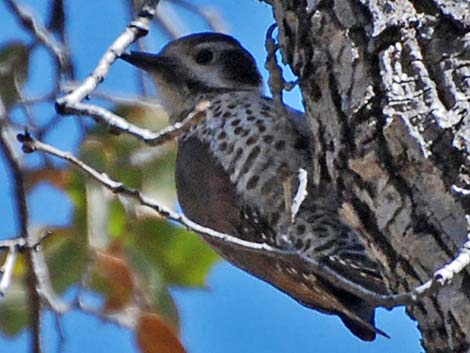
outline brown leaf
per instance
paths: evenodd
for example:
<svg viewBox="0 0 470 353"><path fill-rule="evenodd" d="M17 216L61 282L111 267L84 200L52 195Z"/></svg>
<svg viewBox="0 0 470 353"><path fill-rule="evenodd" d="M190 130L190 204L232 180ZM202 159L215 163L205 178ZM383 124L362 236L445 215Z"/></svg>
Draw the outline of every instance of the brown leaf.
<svg viewBox="0 0 470 353"><path fill-rule="evenodd" d="M186 351L181 343L179 339L170 327L156 314L147 312L143 312L140 316L137 324L136 333L136 337L139 348L142 353L186 353Z"/></svg>
<svg viewBox="0 0 470 353"><path fill-rule="evenodd" d="M27 176L28 187L31 188L40 182L49 182L54 186L60 189L64 189L65 187L69 185L70 180L72 171L69 169L58 170L54 169L40 169L28 171Z"/></svg>
<svg viewBox="0 0 470 353"><path fill-rule="evenodd" d="M108 296L103 310L106 312L118 311L124 309L131 301L134 288L134 284L132 278L132 272L126 260L120 257L115 254L103 252L97 252L97 266L100 273L106 279L108 290Z"/></svg>

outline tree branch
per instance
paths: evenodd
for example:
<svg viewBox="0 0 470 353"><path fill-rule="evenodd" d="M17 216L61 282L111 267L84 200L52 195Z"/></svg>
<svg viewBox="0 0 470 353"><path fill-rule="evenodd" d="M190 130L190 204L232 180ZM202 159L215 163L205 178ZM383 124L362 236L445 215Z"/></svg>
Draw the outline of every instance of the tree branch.
<svg viewBox="0 0 470 353"><path fill-rule="evenodd" d="M44 27L37 22L31 14L30 14L13 0L6 0L5 2L11 11L15 14L17 19L22 25L26 29L52 54L58 65L60 72L68 72L72 77L71 70L71 61L66 48L56 41L54 39L53 35Z"/></svg>
<svg viewBox="0 0 470 353"><path fill-rule="evenodd" d="M10 239L0 240L0 249L6 249L15 248L19 251L23 251L29 248L36 250L40 246L44 239L48 238L52 233L50 232L46 232L36 241L30 244L29 243L26 238L20 237L12 238Z"/></svg>
<svg viewBox="0 0 470 353"><path fill-rule="evenodd" d="M114 193L134 199L141 205L151 208L166 219L179 223L189 230L196 232L208 240L224 243L242 251L247 251L260 254L264 256L270 256L287 261L305 261L313 273L333 283L339 288L343 289L377 306L388 308L415 303L425 296L430 295L447 282L463 268L463 261L470 261L470 256L467 256L470 245L470 240L462 251L463 255L456 258L460 266L454 266L452 263L446 266L446 271L437 271L435 277L422 285L407 293L388 295L379 294L363 287L343 277L316 259L306 257L296 251L275 248L264 243L256 243L243 240L228 234L218 232L214 230L200 225L192 221L182 214L173 211L159 204L139 191L128 187L122 183L114 180L104 173L99 172L69 153L57 149L44 143L35 140L28 134L18 135L19 141L23 143L23 151L28 152L41 151L56 156L69 162Z"/></svg>
<svg viewBox="0 0 470 353"><path fill-rule="evenodd" d="M78 103L69 108L69 112L78 115L84 115L93 117L97 121L104 123L110 127L116 132L126 133L135 137L149 145L154 146L162 144L174 139L188 131L191 127L197 125L208 116L207 111L210 105L207 101L202 101L196 106L195 110L188 115L181 123L174 124L159 132L154 132L137 126L130 123L125 119L102 107L90 104Z"/></svg>
<svg viewBox="0 0 470 353"><path fill-rule="evenodd" d="M6 291L10 285L14 266L16 261L17 256L17 252L14 246L10 246L7 256L4 263L0 269L0 275L1 273L0 282L0 297L3 297L5 295Z"/></svg>
<svg viewBox="0 0 470 353"><path fill-rule="evenodd" d="M226 24L221 20L221 16L214 10L195 5L189 1L183 0L169 0L173 3L201 17L214 32L226 32L227 28Z"/></svg>
<svg viewBox="0 0 470 353"><path fill-rule="evenodd" d="M279 44L275 42L273 35L274 31L277 27L277 23L273 23L268 29L266 33L265 40L265 47L267 53L265 63L265 69L269 72L268 85L270 90L273 97L274 102L284 109L285 109L285 105L283 103L283 91L285 90L289 91L293 89L297 83L297 81L291 82L286 82L283 76L283 71L281 67L278 63L276 53L280 48Z"/></svg>
<svg viewBox="0 0 470 353"><path fill-rule="evenodd" d="M0 98L0 147L3 151L8 165L13 175L14 185L14 193L16 201L16 213L19 219L19 231L25 243L30 242L28 210L26 194L23 173L21 166L14 149L9 139L9 135L7 131L7 117L2 100ZM32 331L32 353L41 353L40 318L41 304L39 294L37 289L39 280L35 271L33 261L34 250L30 248L26 249L27 275L27 287L29 299L30 315L30 319ZM5 283L2 279L3 284L9 284L15 259L16 259L16 251L11 246L9 252L6 262L7 265L4 274L6 276Z"/></svg>
<svg viewBox="0 0 470 353"><path fill-rule="evenodd" d="M117 105L134 106L140 107L146 109L155 109L153 110L161 109L161 105L153 99L149 98L144 95L135 96L133 97L129 97L121 95L108 92L95 91L91 93L92 97L103 100L108 101Z"/></svg>
<svg viewBox="0 0 470 353"><path fill-rule="evenodd" d="M151 22L155 14L159 0L148 0L142 7L135 20L130 23L125 30L111 45L107 50L90 76L81 83L77 88L67 95L61 98L56 101L56 109L59 114L78 114L77 111L81 109L77 105L91 93L104 79L108 73L111 66L120 55L135 41L148 33Z"/></svg>

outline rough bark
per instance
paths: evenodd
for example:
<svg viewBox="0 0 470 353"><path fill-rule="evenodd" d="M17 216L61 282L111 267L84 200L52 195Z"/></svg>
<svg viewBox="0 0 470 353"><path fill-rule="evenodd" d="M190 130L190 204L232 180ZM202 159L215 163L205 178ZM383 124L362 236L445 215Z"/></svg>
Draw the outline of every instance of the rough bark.
<svg viewBox="0 0 470 353"><path fill-rule="evenodd" d="M435 271L451 260L467 237L467 216L470 212L470 2L463 0L324 0L318 1L270 0L279 29L279 36L284 60L298 76L307 112L317 139L315 147L317 178L330 178L338 187L338 192L343 201L342 214L345 220L355 228L371 253L382 263L391 291L398 292L409 290L430 278ZM468 270L435 295L407 308L410 316L417 320L422 336L422 343L427 352L467 352L470 348L470 278Z"/></svg>

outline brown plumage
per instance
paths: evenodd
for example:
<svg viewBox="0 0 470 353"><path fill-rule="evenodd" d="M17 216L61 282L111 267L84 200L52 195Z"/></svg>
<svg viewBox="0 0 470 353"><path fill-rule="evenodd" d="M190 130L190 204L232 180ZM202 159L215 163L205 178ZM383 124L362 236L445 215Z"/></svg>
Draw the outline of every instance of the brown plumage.
<svg viewBox="0 0 470 353"><path fill-rule="evenodd" d="M285 205L286 183L295 191L297 187L297 173L300 167L307 170L309 177L313 175L312 149L314 138L302 113L287 107L280 108L261 93L262 82L253 57L232 37L214 33L203 33L187 36L170 43L157 55L141 53L124 54L123 59L149 72L154 79L172 123L180 121L202 100L210 101L209 119L194 127L178 141L178 154L176 168L176 180L178 199L185 214L197 223L245 240L298 251L298 259L286 259L234 249L228 244L210 241L211 245L230 262L283 291L304 305L326 313L338 315L354 334L364 340L373 340L379 331L374 326L374 307L352 294L339 289L322 277L314 274L302 258L312 258L369 289L382 293L386 291L376 264L368 256L354 233L340 222L335 192L326 181L317 186L309 179L307 185L308 196L301 206L293 224Z"/></svg>

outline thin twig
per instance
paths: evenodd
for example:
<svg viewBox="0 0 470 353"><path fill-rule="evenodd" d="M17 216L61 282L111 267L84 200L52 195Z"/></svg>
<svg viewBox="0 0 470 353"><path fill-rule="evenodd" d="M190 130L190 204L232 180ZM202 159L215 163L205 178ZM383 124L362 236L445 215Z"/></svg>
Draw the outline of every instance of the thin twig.
<svg viewBox="0 0 470 353"><path fill-rule="evenodd" d="M55 292L52 286L47 266L44 255L43 251L33 251L32 254L33 263L37 276L39 280L39 284L38 291L43 301L57 314L63 314L69 310L69 305L62 300Z"/></svg>
<svg viewBox="0 0 470 353"><path fill-rule="evenodd" d="M147 98L146 96L140 96L130 97L120 96L117 94L113 94L105 92L96 91L92 92L91 96L95 98L105 100L116 104L128 106L135 106L147 109L154 109L154 110L162 108L161 104L157 103L154 99Z"/></svg>
<svg viewBox="0 0 470 353"><path fill-rule="evenodd" d="M0 98L0 146L6 159L7 164L13 175L14 185L14 193L16 201L16 211L19 221L19 232L27 244L30 240L28 209L24 177L20 161L18 158L14 147L13 147L6 129L8 122L6 112L2 101ZM31 341L32 352L37 353L42 353L40 329L41 318L40 314L41 308L41 303L38 291L39 285L39 281L34 267L33 260L34 250L29 247L26 251L27 275L27 288L29 300L31 330ZM10 255L11 262L13 255Z"/></svg>
<svg viewBox="0 0 470 353"><path fill-rule="evenodd" d="M173 3L189 11L194 13L203 19L211 29L212 31L217 32L221 32L223 33L227 31L227 25L222 21L222 17L217 11L213 9L195 5L192 2L184 0L169 0Z"/></svg>
<svg viewBox="0 0 470 353"><path fill-rule="evenodd" d="M107 50L98 63L96 67L89 77L84 80L80 86L70 93L56 101L56 109L61 114L76 114L77 109L76 105L88 96L104 79L110 70L111 66L122 53L135 41L148 33L151 22L155 14L159 0L148 0L143 6L137 16L137 18L128 25L125 30L111 45Z"/></svg>
<svg viewBox="0 0 470 353"><path fill-rule="evenodd" d="M142 95L130 96L125 96L119 93L107 92L97 90L91 92L88 97L97 99L104 100L117 104L129 106L136 106L141 107L147 109L161 109L162 105L158 103L158 99L154 97L150 97L145 91ZM42 97L37 97L30 99L24 101L30 103L39 103L44 101L48 98L54 98L46 95ZM74 82L68 82L65 86L65 90L72 91L80 85ZM138 72L143 72L145 75L145 72L139 69ZM138 43L142 43L141 39Z"/></svg>
<svg viewBox="0 0 470 353"><path fill-rule="evenodd" d="M0 282L0 297L4 295L10 283L11 272L18 252L26 252L31 259L32 268L37 279L37 284L35 290L40 298L53 310L56 315L60 315L69 310L69 306L62 301L55 293L50 282L50 278L44 258L43 254L40 250L40 246L45 239L53 234L50 232L46 232L35 241L31 243L31 238L19 237L0 241L0 249L4 248L8 248L9 252L6 260L3 266L2 275Z"/></svg>
<svg viewBox="0 0 470 353"><path fill-rule="evenodd" d="M444 285L448 282L457 274L463 271L470 263L470 238L463 245L460 249L458 254L451 262L435 272L434 276L437 281L442 285Z"/></svg>
<svg viewBox="0 0 470 353"><path fill-rule="evenodd" d="M0 249L6 249L15 248L19 251L23 251L27 249L31 249L35 250L36 249L40 246L42 242L52 234L51 232L45 232L38 240L30 244L30 239L27 239L23 237L17 237L9 239L0 240Z"/></svg>
<svg viewBox="0 0 470 353"><path fill-rule="evenodd" d="M76 308L87 314L98 317L100 319L108 323L111 323L125 328L134 329L136 320L139 310L135 307L127 308L127 313L126 311L122 311L114 313L106 313L102 310L86 304L81 299L76 302Z"/></svg>
<svg viewBox="0 0 470 353"><path fill-rule="evenodd" d="M36 151L41 151L53 155L69 162L74 165L114 193L128 196L136 200L144 206L148 206L164 217L181 224L189 229L217 240L235 244L242 247L246 246L255 251L269 251L273 249L266 244L248 242L229 235L199 225L190 220L183 215L175 212L157 203L152 199L142 194L139 190L131 189L126 186L121 182L111 179L107 174L99 172L68 152L61 151L52 146L33 139L29 134L21 134L17 137L23 145L23 151L30 153Z"/></svg>
<svg viewBox="0 0 470 353"><path fill-rule="evenodd" d="M154 132L137 126L130 123L123 118L102 107L90 104L78 103L69 108L69 112L74 114L90 116L98 121L106 124L111 127L114 132L126 133L135 137L149 145L154 146L162 144L174 139L188 131L192 127L198 124L203 120L208 118L208 109L211 104L207 101L201 101L196 107L184 120L168 127L158 132Z"/></svg>
<svg viewBox="0 0 470 353"><path fill-rule="evenodd" d="M55 96L56 98L56 93L54 90L53 92L44 94L44 95L34 97L22 98L21 100L21 98L17 101L19 104L23 104L31 106L31 105L40 104L51 101Z"/></svg>
<svg viewBox="0 0 470 353"><path fill-rule="evenodd" d="M65 9L64 0L52 0L52 2L48 16L49 17L47 27L51 32L57 33L63 42L65 41L66 37L65 29L66 23L66 14Z"/></svg>
<svg viewBox="0 0 470 353"><path fill-rule="evenodd" d="M26 240L22 237L15 237L15 238L0 240L0 249L9 249L13 247L14 248L20 248L26 245Z"/></svg>
<svg viewBox="0 0 470 353"><path fill-rule="evenodd" d="M150 95L150 91L149 82L143 70L135 70L136 75L138 83L140 89L140 93L146 97ZM129 16L131 21L135 17L135 0L128 0L124 2L126 2L128 11L126 11ZM146 52L146 47L144 38L140 39L136 44L139 51Z"/></svg>
<svg viewBox="0 0 470 353"><path fill-rule="evenodd" d="M63 313L60 313L54 312L54 325L58 336L57 345L57 352L60 353L64 351L65 341L65 332L61 320Z"/></svg>
<svg viewBox="0 0 470 353"><path fill-rule="evenodd" d="M283 97L284 81L281 67L278 65L277 60L276 53L280 46L274 41L273 37L273 33L277 26L275 22L268 29L266 35L265 41L265 45L267 53L265 64L265 68L269 73L268 84L272 94L274 102L280 106L283 106Z"/></svg>
<svg viewBox="0 0 470 353"><path fill-rule="evenodd" d="M7 256L4 263L0 269L1 278L0 279L0 297L4 296L7 290L10 285L14 267L16 260L17 256L17 252L14 246L10 246Z"/></svg>
<svg viewBox="0 0 470 353"><path fill-rule="evenodd" d="M55 40L53 35L44 27L37 22L35 18L13 0L5 0L6 4L15 15L24 28L28 30L52 55L58 64L61 72L66 72L70 71L70 59L67 50L59 43Z"/></svg>
<svg viewBox="0 0 470 353"><path fill-rule="evenodd" d="M179 37L188 30L185 25L187 24L181 20L177 14L173 9L167 2L163 2L161 6L158 9L155 18L157 25L162 32L169 38L173 40Z"/></svg>
<svg viewBox="0 0 470 353"><path fill-rule="evenodd" d="M26 103L22 103L21 106L27 119L29 127L30 126L35 126L33 115L31 110L31 106ZM18 81L16 76L15 75L14 82L15 88L18 95L19 100L24 102L25 101L21 86Z"/></svg>
<svg viewBox="0 0 470 353"><path fill-rule="evenodd" d="M415 303L425 296L429 296L444 284L441 278L444 274L437 272L437 276L411 291L406 293L390 295L379 294L363 287L342 276L332 269L313 258L304 256L299 251L276 248L264 243L257 243L246 241L225 233L221 233L193 222L182 214L177 213L159 204L139 191L129 188L122 183L114 180L104 173L100 173L79 159L70 154L38 141L34 140L28 135L22 135L18 138L23 144L23 150L27 152L40 151L47 153L68 161L110 190L114 193L135 199L139 204L149 207L165 218L178 223L213 242L222 242L225 246L229 245L236 249L271 257L288 262L304 262L313 273L332 283L337 287L345 290L376 306L390 308L400 305L406 305ZM454 270L445 272L447 281L458 272L452 272L461 269L462 265L454 266L450 264L446 267ZM460 264L463 258L457 256L457 260ZM464 249L468 249L469 245Z"/></svg>
<svg viewBox="0 0 470 353"><path fill-rule="evenodd" d="M285 109L285 105L283 103L283 91L285 90L289 91L293 89L298 82L297 80L292 82L285 82L283 75L283 71L281 67L278 63L276 53L280 47L278 43L276 43L273 37L274 30L277 28L277 24L275 23L268 28L265 39L265 46L267 53L265 64L265 69L269 72L268 85L272 94L274 102L278 105L283 109Z"/></svg>

